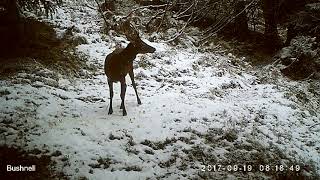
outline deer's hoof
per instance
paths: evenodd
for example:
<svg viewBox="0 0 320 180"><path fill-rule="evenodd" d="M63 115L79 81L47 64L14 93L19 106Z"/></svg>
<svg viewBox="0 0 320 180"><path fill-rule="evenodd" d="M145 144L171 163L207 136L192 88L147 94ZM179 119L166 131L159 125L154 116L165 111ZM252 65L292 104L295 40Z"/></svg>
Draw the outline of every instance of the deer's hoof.
<svg viewBox="0 0 320 180"><path fill-rule="evenodd" d="M126 117L127 113L124 109L123 114L124 117L125 115Z"/></svg>
<svg viewBox="0 0 320 180"><path fill-rule="evenodd" d="M138 105L141 105L142 104L139 98L138 103Z"/></svg>
<svg viewBox="0 0 320 180"><path fill-rule="evenodd" d="M108 115L112 114L113 112L113 110L111 109L109 109Z"/></svg>

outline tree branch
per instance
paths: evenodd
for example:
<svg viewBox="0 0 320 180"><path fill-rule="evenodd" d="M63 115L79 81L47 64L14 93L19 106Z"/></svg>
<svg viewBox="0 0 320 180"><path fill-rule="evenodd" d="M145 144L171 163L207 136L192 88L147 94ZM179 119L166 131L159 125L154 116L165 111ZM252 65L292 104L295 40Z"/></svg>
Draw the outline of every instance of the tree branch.
<svg viewBox="0 0 320 180"><path fill-rule="evenodd" d="M221 30L232 21L237 17L240 15L246 10L256 1L258 0L252 0L244 9L234 16L228 20L227 21L227 22L223 24L223 25L213 32L209 34L209 35L199 41L201 42L212 36L214 34L220 31Z"/></svg>
<svg viewBox="0 0 320 180"><path fill-rule="evenodd" d="M96 3L98 7L100 13L103 18L103 19L107 26L110 26L110 22L109 24L106 19L100 6L97 0L95 0Z"/></svg>

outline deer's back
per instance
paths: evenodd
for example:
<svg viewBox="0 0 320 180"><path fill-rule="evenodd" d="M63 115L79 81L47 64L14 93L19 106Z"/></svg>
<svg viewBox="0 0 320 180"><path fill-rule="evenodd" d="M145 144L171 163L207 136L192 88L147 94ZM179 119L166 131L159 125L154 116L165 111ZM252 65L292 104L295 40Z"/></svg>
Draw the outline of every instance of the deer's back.
<svg viewBox="0 0 320 180"><path fill-rule="evenodd" d="M123 51L123 49L117 49L106 57L105 62L105 73L109 79L115 82L120 81L121 78L126 76L131 68L132 68L132 61L127 59L129 58L124 54L122 53Z"/></svg>

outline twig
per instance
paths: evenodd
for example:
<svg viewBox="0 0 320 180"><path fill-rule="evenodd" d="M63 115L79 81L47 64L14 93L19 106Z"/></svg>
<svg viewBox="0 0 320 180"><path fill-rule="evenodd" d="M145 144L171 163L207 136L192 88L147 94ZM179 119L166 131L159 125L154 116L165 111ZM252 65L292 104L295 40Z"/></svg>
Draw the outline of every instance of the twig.
<svg viewBox="0 0 320 180"><path fill-rule="evenodd" d="M224 22L228 21L226 20L230 18L231 17L222 17L222 19L221 17L217 23L216 23L214 27L210 28L202 34L206 34L213 31L218 27L222 25L220 24L225 24L221 22L223 21Z"/></svg>
<svg viewBox="0 0 320 180"><path fill-rule="evenodd" d="M166 6L169 4L165 4L161 5L153 5L141 6L132 10L128 15L123 18L128 18L130 16L136 11L141 9L150 8L157 8Z"/></svg>
<svg viewBox="0 0 320 180"><path fill-rule="evenodd" d="M110 26L110 25L107 21L100 6L97 0L95 0L96 3L98 7L100 13L103 18L104 22L105 20L106 25Z"/></svg>
<svg viewBox="0 0 320 180"><path fill-rule="evenodd" d="M179 16L180 16L189 10L194 6L195 2L193 0L193 3L187 8L182 12L177 15L177 18L179 18Z"/></svg>
<svg viewBox="0 0 320 180"><path fill-rule="evenodd" d="M161 87L157 88L155 92L157 92L162 88L166 85L165 84L166 80L164 80L160 86Z"/></svg>
<svg viewBox="0 0 320 180"><path fill-rule="evenodd" d="M174 18L178 20L183 18L191 16L191 12L190 14L188 14Z"/></svg>
<svg viewBox="0 0 320 180"><path fill-rule="evenodd" d="M160 24L157 28L156 32L159 32L159 30L163 23L164 18L168 9L170 9L167 7L169 7L168 3L163 14Z"/></svg>
<svg viewBox="0 0 320 180"><path fill-rule="evenodd" d="M191 18L192 18L190 15L190 17L183 27L180 29L179 33L176 34L176 36L164 42L166 43L174 41L175 39L182 35L183 30L184 30L189 23Z"/></svg>
<svg viewBox="0 0 320 180"><path fill-rule="evenodd" d="M158 12L156 15L152 16L148 22L147 24L146 22L146 28L148 29L151 22L155 19L160 15L164 13L164 11L160 11L162 12Z"/></svg>
<svg viewBox="0 0 320 180"><path fill-rule="evenodd" d="M195 11L196 14L202 14L199 12L207 12L203 15L207 15L210 9L209 8L208 6L207 8L208 2L205 2L207 3L203 5L203 7Z"/></svg>
<svg viewBox="0 0 320 180"><path fill-rule="evenodd" d="M91 6L86 3L84 5L89 8L95 10L97 9Z"/></svg>
<svg viewBox="0 0 320 180"><path fill-rule="evenodd" d="M316 74L315 73L314 71L313 73L312 73L307 77L305 78L300 80L300 81L304 81L309 79Z"/></svg>
<svg viewBox="0 0 320 180"><path fill-rule="evenodd" d="M316 123L316 124L310 126L309 129L310 129L318 125L320 125L320 123Z"/></svg>
<svg viewBox="0 0 320 180"><path fill-rule="evenodd" d="M210 37L217 32L218 32L231 22L233 20L240 15L253 4L256 0L252 0L244 9L237 14L231 18L222 26L213 32L209 34L211 35L204 37L206 38L201 39L200 42ZM202 44L204 44L203 42Z"/></svg>
<svg viewBox="0 0 320 180"><path fill-rule="evenodd" d="M182 35L182 34L184 30L191 21L192 17L193 19L194 10L193 10L190 17L189 18L185 24L180 30L179 33L176 34L176 36L164 42L166 43L174 41L175 39ZM196 5L194 2L193 5Z"/></svg>

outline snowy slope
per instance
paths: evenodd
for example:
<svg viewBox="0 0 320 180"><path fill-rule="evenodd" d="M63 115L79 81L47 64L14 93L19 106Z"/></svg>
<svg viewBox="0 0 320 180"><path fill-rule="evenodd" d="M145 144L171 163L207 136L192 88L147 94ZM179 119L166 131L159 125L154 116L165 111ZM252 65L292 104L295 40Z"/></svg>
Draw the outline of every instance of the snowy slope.
<svg viewBox="0 0 320 180"><path fill-rule="evenodd" d="M89 56L87 63L98 65L99 69L92 78L70 79L49 70L40 70L34 74L21 73L10 80L0 81L0 105L1 143L20 146L29 149L44 149L51 153L59 151L63 154L52 158L58 162L56 169L64 172L73 179L84 177L91 179L138 179L152 178L183 179L190 177L201 178L268 177L268 173L259 172L257 164L271 164L300 165L306 175L312 166L320 173L320 142L319 109L308 110L287 97L286 89L275 84L261 83L253 71L244 72L243 63L233 64L244 59L224 54L201 52L195 47L180 48L161 43L145 41L157 49L155 53L146 55L139 55L135 62L135 74L142 105L137 104L135 94L128 77L126 103L128 116L123 117L120 108L120 84L115 84L114 111L112 115L107 115L109 93L103 66L105 56L112 51L117 43L127 44L126 39L119 37L109 38L99 33L102 23L96 11L84 6L65 4L50 22L56 25L57 32L63 33L66 28L73 25L80 30L78 34L87 39L89 43L78 46L77 51ZM251 164L256 165L251 173L221 171L203 175L200 166L212 164Z"/></svg>

